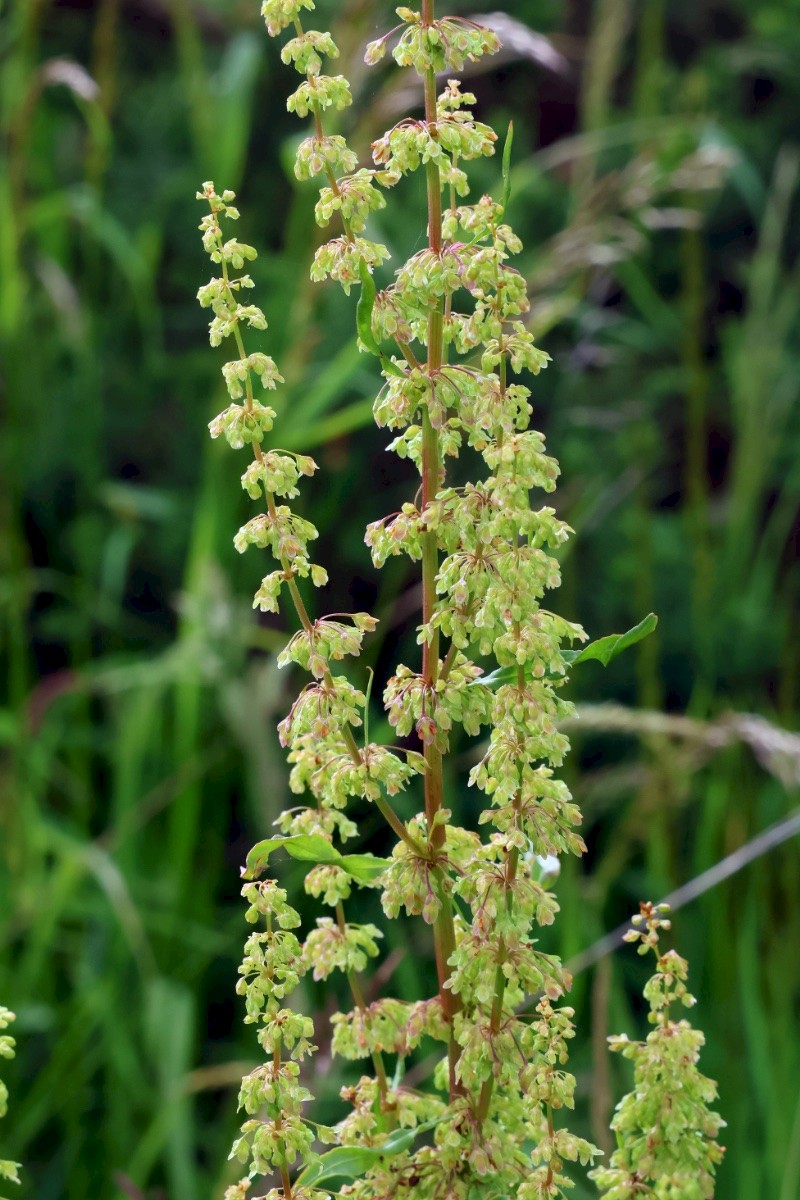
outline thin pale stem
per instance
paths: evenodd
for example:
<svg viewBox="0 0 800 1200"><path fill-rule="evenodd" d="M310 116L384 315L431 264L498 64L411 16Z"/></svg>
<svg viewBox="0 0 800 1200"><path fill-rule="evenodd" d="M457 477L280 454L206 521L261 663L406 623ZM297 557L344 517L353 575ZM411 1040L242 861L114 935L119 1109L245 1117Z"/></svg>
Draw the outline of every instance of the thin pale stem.
<svg viewBox="0 0 800 1200"><path fill-rule="evenodd" d="M292 1190L286 1160L286 1143L281 1139L283 1148L284 1160L280 1165L280 1171L284 1200L291 1200ZM279 1098L279 1075L281 1064L281 1052L280 1047L278 1043L273 1050L273 1057L274 1079L276 1091ZM275 1126L279 1136L283 1126L280 1106L279 1106ZM267 932L271 934L273 930L272 917L267 914L266 921Z"/></svg>
<svg viewBox="0 0 800 1200"><path fill-rule="evenodd" d="M395 1114L389 1110L388 1101L388 1082L383 1057L380 1051L371 1051L371 1057L378 1084L381 1110L385 1115L390 1129L394 1128L396 1121ZM355 1003L367 1023L369 1022L369 1013L356 971L347 971L348 984ZM346 928L346 921L342 902L338 901L335 908L337 924L340 932L344 935Z"/></svg>
<svg viewBox="0 0 800 1200"><path fill-rule="evenodd" d="M499 946L492 1007L490 1015L490 1031L493 1038L498 1034L502 1023L503 1005L507 983L507 980L502 968L506 949L505 939L501 937ZM488 1115L494 1088L494 1076L490 1075L482 1085L476 1110L476 1119L481 1125ZM516 878L519 856L519 851L515 846L508 856L506 879L506 903L509 914L511 909L511 895L510 888Z"/></svg>

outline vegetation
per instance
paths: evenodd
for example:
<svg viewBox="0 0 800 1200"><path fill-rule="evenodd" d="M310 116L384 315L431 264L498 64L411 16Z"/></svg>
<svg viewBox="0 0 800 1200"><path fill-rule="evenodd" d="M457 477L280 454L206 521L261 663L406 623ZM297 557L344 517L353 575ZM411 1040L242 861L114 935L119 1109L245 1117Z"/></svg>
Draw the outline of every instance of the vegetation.
<svg viewBox="0 0 800 1200"><path fill-rule="evenodd" d="M266 250L252 272L271 314L270 345L287 383L276 405L283 448L320 458L325 485L309 480L301 512L319 513L320 561L338 564L325 598L328 610L372 609L376 586L361 543L363 523L406 501L414 473L387 466L383 437L369 432L373 375L366 358L345 346L353 312L303 279L308 246L314 243L313 187L293 181L293 131L282 115L280 70L249 7L51 7L19 1L3 12L0 335L5 419L2 523L4 676L0 998L18 1012L20 1055L8 1073L15 1101L1 1153L26 1163L20 1196L196 1196L225 1188L221 1168L235 1125L235 1087L256 1060L230 994L241 923L234 882L238 866L284 805L286 786L272 726L288 705L273 653L287 640L277 622L255 623L238 600L249 588L251 555L232 563L228 533L241 513L224 456L200 443L198 413L209 415L207 358L191 298L200 269L189 210L195 179L216 178L242 191L244 239ZM549 43L514 25L505 60L468 77L492 126L515 125L510 214L526 248L518 260L533 299L529 327L554 360L537 382L536 419L562 462L558 516L580 531L563 558L560 612L595 632L626 628L654 609L659 632L601 672L589 663L574 679L582 722L567 780L585 813L586 865L565 863L555 889L563 913L539 944L569 963L645 895L664 896L789 812L797 778L797 616L796 515L797 471L795 206L796 14L781 3L668 6L599 1L574 18L547 2L506 7ZM702 1068L719 1081L729 1155L719 1169L719 1195L793 1197L800 1172L800 1117L794 1024L797 858L784 846L677 914L678 944L690 959L709 1037ZM572 1042L577 1130L608 1151L607 1119L626 1082L603 1065L606 1030L636 1028L636 970L604 959L576 976L570 999L582 1037ZM376 31L357 2L332 15L343 70L373 101L344 132L360 153L416 101L389 78L361 75L357 57ZM366 641L363 661L385 679L397 657L412 658L418 594L401 559L384 568L379 630ZM406 1003L427 992L436 975L426 941L387 938L383 980ZM339 1087L351 1080L321 1046L320 1119L336 1119ZM391 230L398 261L417 248L419 205L408 204ZM381 825L367 814L360 828L367 851L387 852ZM286 864L280 877L295 902L305 867ZM304 980L303 1011L318 1011L323 993ZM380 478L395 501L364 492L363 478ZM476 192L493 188L495 174L478 166ZM370 738L386 741L391 731L376 721Z"/></svg>
<svg viewBox="0 0 800 1200"><path fill-rule="evenodd" d="M263 510L240 527L233 545L269 550L276 565L256 590L253 607L277 614L285 595L299 626L276 659L311 675L278 728L292 767L289 784L299 800L275 821L283 835L261 841L248 856L243 891L250 923L238 988L267 1059L242 1079L238 1106L247 1115L231 1154L248 1172L225 1196L241 1200L259 1176L273 1180L272 1200L324 1200L332 1186L354 1199L563 1198L575 1185L567 1164L589 1164L603 1152L569 1128L576 1082L567 1068L575 1012L562 1001L572 979L557 956L537 950L539 931L553 924L559 903L543 876L558 876L561 855L584 855L580 810L555 772L570 746L557 724L575 712L561 694L571 671L588 658L606 662L656 628L652 615L628 633L573 650L588 635L544 606L546 593L561 584L557 557L571 531L550 506L531 508L531 490L554 491L559 470L531 423L530 389L516 379L538 375L548 360L523 322L529 306L524 278L510 263L523 246L508 222L512 125L503 151L503 199L470 197L470 169L494 152L495 132L474 114L476 98L451 77L437 95L437 79L499 50L497 34L473 21L437 14L433 0L397 11L402 23L368 45L364 60L373 67L391 46L397 65L414 70L424 90L423 117L402 119L371 144L376 170L360 167L344 136L327 133L328 117L353 103L348 79L322 71L340 52L330 34L302 26L313 0L263 0L268 33L293 32L280 54L303 77L287 108L312 120L312 132L297 147L296 178L322 177L315 222L326 228L337 213L342 230L315 253L310 277L358 287L358 348L380 360L383 383L372 406L375 423L397 434L387 448L413 463L421 479L414 500L368 526L365 539L377 569L398 555L420 564L419 669L400 663L386 682L382 704L399 746L369 740L370 696L337 671L342 660L358 657L378 621L365 611L313 618L303 597L303 580L324 589L329 573L309 558L318 528L291 508L300 480L318 469L310 457L263 446L277 415L255 393L285 383L272 357L245 350L245 335L268 328L264 311L249 301L256 249L225 233L240 216L233 192L204 183L203 245L219 272L199 290L212 348L229 339L237 356L221 367L230 403L208 426L235 450L253 450L240 484ZM656 950L668 907L645 906L632 937L656 952L659 969L645 990L657 1028L646 1043L625 1045L636 1064L635 1089L621 1104L613 1124L622 1142L610 1163L591 1172L610 1200L642 1196L713 1198L720 1118L706 1109L717 1090L695 1067L703 1036L669 1017L672 1003L691 1004L684 959ZM377 887L386 918L420 917L431 927L438 991L409 1001L387 995L376 979L366 1002L364 973L385 934L373 923L353 922L353 892ZM287 1001L309 970L335 1000L335 973L346 976L353 1008L331 1016L333 1055L374 1069L339 1091L349 1110L330 1128L310 1118L314 1021ZM426 245L401 264L379 292L374 278L391 252L368 237L371 215L388 207L383 193L424 172ZM277 849L310 864L304 890L332 910L301 938L302 919L273 878L258 881ZM459 727L473 739L490 729L466 782L485 796L478 820L489 836L464 826L463 775L448 758ZM394 836L390 859L336 848L357 836L365 804L378 810ZM398 818L395 798L416 791L423 806L409 821ZM473 656L497 663L488 675Z"/></svg>
<svg viewBox="0 0 800 1200"><path fill-rule="evenodd" d="M724 1152L716 1140L724 1121L707 1106L718 1096L715 1083L702 1075L696 1066L705 1038L684 1019L674 1020L673 1006L692 1007L696 1000L687 989L688 965L674 950L661 951L660 934L670 928L669 905L653 905L647 901L633 918L633 927L625 936L625 941L639 942L639 954L654 953L657 969L643 990L650 1009L648 1019L654 1027L644 1042L631 1042L626 1035L610 1039L611 1048L634 1062L634 1088L618 1104L612 1123L618 1143L609 1163L598 1166L592 1174L606 1200L630 1200L640 1195L701 1200L714 1195L714 1175Z"/></svg>
<svg viewBox="0 0 800 1200"><path fill-rule="evenodd" d="M19 1164L8 1160L0 1160L0 1178L9 1182L19 1183ZM15 1039L10 1035L0 1032L0 1057L8 1059L13 1058L15 1053ZM6 1084L0 1079L0 1117L6 1116L8 1105L8 1090ZM5 1030L15 1019L15 1014L4 1008L0 1008L0 1031Z"/></svg>

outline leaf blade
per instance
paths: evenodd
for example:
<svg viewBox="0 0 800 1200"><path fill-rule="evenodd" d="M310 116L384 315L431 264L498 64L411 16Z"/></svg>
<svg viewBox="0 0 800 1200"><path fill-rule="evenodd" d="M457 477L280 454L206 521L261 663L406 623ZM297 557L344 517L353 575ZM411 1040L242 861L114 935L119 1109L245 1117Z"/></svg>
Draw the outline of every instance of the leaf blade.
<svg viewBox="0 0 800 1200"><path fill-rule="evenodd" d="M502 200L503 214L505 218L510 198L511 188L510 168L514 129L513 121L509 121L508 128L503 151L502 164L503 193Z"/></svg>
<svg viewBox="0 0 800 1200"><path fill-rule="evenodd" d="M611 634L592 642L578 650L562 650L562 657L569 668L586 661L598 661L605 667L623 651L638 643L655 631L658 624L657 614L650 613L636 625L622 634ZM518 674L518 666L499 668L487 675L479 677L471 682L469 686L481 685L496 688L516 681ZM542 678L551 679L557 677L549 673ZM525 677L530 679L530 672L526 669Z"/></svg>
<svg viewBox="0 0 800 1200"><path fill-rule="evenodd" d="M635 626L622 634L612 634L597 640L576 651L565 651L564 656L569 665L591 660L599 661L605 666L625 650L638 643L655 631L658 621L656 614L650 613Z"/></svg>
<svg viewBox="0 0 800 1200"><path fill-rule="evenodd" d="M443 1118L439 1117L411 1129L399 1129L392 1132L380 1147L337 1147L321 1155L302 1170L295 1181L298 1186L313 1187L327 1179L336 1178L356 1179L363 1174L383 1158L395 1155L409 1148L420 1134L433 1128Z"/></svg>
<svg viewBox="0 0 800 1200"><path fill-rule="evenodd" d="M320 834L304 834L300 835L278 836L263 840L255 845L248 854L245 868L241 874L248 879L256 878L265 868L272 853L282 849L297 861L338 866L355 880L363 884L372 883L386 867L388 861L369 854L355 854L343 855Z"/></svg>

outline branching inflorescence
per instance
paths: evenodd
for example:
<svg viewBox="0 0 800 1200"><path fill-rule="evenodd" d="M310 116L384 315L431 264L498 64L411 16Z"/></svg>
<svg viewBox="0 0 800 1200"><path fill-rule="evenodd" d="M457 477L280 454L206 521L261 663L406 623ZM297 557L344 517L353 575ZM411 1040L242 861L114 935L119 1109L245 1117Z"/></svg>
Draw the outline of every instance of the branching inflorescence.
<svg viewBox="0 0 800 1200"><path fill-rule="evenodd" d="M276 415L256 394L283 382L272 358L245 350L245 330L267 328L262 310L244 300L253 280L239 272L256 251L223 234L222 221L237 219L233 195L206 183L199 195L210 206L201 226L205 248L222 273L199 291L200 303L212 310L211 345L231 337L238 356L222 367L231 405L210 423L211 434L254 453L241 484L264 508L235 535L236 549L268 548L278 564L257 588L255 606L274 613L285 596L294 607L299 627L280 657L312 676L278 729L291 764L291 789L308 802L280 816L281 843L312 863L305 889L331 909L301 941L299 917L276 882L256 879L266 855L253 862L244 888L249 920L261 927L248 939L239 988L269 1060L243 1080L239 1103L249 1114L233 1152L248 1168L248 1178L229 1190L229 1200L243 1196L253 1176L273 1176L275 1200L321 1200L326 1172L352 1200L557 1197L570 1185L564 1162L590 1163L598 1151L566 1128L560 1114L573 1105L574 1079L565 1068L573 1011L561 1002L570 980L560 961L537 950L534 927L552 923L558 907L539 866L548 855L581 854L580 815L565 785L553 776L569 747L556 722L572 710L561 694L568 666L563 646L586 637L581 629L542 606L546 592L560 584L555 552L571 532L550 507L531 508L530 490L553 491L559 468L530 424L529 389L516 377L537 374L548 361L521 320L528 305L523 277L509 264L522 245L506 221L507 196L467 202L469 162L495 153L496 134L473 117L474 98L450 78L440 86L436 78L497 49L496 34L460 17L437 18L430 0L418 11L400 7L401 25L367 47L367 63L377 63L392 42L394 59L421 76L425 115L402 121L373 144L374 169L361 167L342 136L326 132L326 115L352 103L347 80L322 70L339 53L329 33L304 29L301 19L313 0L265 0L262 9L271 36L290 33L281 57L304 77L287 106L313 124L296 157L297 179L319 178L318 224L339 221L340 231L315 253L311 276L360 289L356 318L360 348L378 359L385 380L374 404L375 421L395 435L390 448L418 466L421 489L399 512L368 527L366 538L376 567L400 553L421 564L420 662L399 665L383 691L386 710L399 739L416 734L421 751L361 742L367 698L339 670L377 623L367 613L311 618L298 584L325 585L327 573L309 557L318 531L287 504L316 467L310 458L262 446ZM333 1017L333 1050L346 1059L371 1061L372 1071L342 1093L351 1111L331 1130L310 1121L299 1062L312 1051L313 1022L285 1005L306 970L319 980L341 970L349 982L354 1007ZM358 976L378 953L379 929L347 918L351 891L377 885L386 915L418 915L432 928L439 993L412 1003L383 996L367 1005ZM384 193L418 170L427 178L427 241L378 292L372 274L390 255L367 235L370 216L386 205ZM478 831L461 827L444 790L442 762L455 726L487 738L487 750L468 781L486 797ZM346 810L351 800L376 804L397 839L388 863L338 849L357 832ZM426 1094L402 1086L402 1063L424 1040L441 1046L441 1061ZM464 452L481 468L477 481L456 487L447 482L446 462ZM420 783L425 807L407 823L396 814L391 797ZM347 1169L312 1149L317 1138L362 1151ZM492 658L504 670L501 682L489 685L470 655ZM528 1015L517 1013L525 996L538 997Z"/></svg>

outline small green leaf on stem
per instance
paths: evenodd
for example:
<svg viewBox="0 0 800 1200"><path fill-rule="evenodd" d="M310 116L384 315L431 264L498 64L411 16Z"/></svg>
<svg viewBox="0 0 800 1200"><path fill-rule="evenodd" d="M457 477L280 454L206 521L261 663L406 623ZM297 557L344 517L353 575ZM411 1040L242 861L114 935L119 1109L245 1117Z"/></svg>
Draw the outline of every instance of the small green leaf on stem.
<svg viewBox="0 0 800 1200"><path fill-rule="evenodd" d="M398 1130L389 1135L381 1147L338 1147L318 1157L299 1173L295 1182L298 1187L316 1187L325 1180L336 1178L351 1180L361 1176L383 1158L395 1155L407 1149L421 1133L433 1128L437 1121L431 1121L411 1129Z"/></svg>
<svg viewBox="0 0 800 1200"><path fill-rule="evenodd" d="M513 121L509 121L508 128L503 151L502 164L503 194L502 200L503 214L506 214L510 198L511 186L510 171L511 153L513 141Z"/></svg>
<svg viewBox="0 0 800 1200"><path fill-rule="evenodd" d="M299 861L337 865L359 883L370 884L380 875L387 865L386 860L367 854L357 854L343 855L323 837L317 834L304 834L285 837L279 836L261 841L248 853L246 869L242 872L244 878L250 879L255 878L264 870L271 854L277 850L284 849L292 857Z"/></svg>
<svg viewBox="0 0 800 1200"><path fill-rule="evenodd" d="M655 613L650 613L635 626L622 634L612 634L591 643L577 651L563 651L563 657L571 666L583 661L594 660L601 662L605 666L623 651L641 641L655 631L659 620Z"/></svg>
<svg viewBox="0 0 800 1200"><path fill-rule="evenodd" d="M590 643L579 650L564 650L561 655L569 668L584 661L595 660L606 666L623 651L641 641L657 628L658 618L654 613L650 613L634 627L622 634L612 634ZM469 686L479 684L484 687L497 688L504 685L516 683L518 676L518 668L514 666L499 669L486 676L481 676L471 682ZM530 668L526 668L525 673L526 679L531 676ZM554 678L548 672L544 678Z"/></svg>
<svg viewBox="0 0 800 1200"><path fill-rule="evenodd" d="M361 281L361 290L357 306L356 314L357 330L359 338L366 350L376 356L381 357L381 350L375 338L372 328L372 314L376 297L376 288L374 280L363 258L359 262L359 273Z"/></svg>

